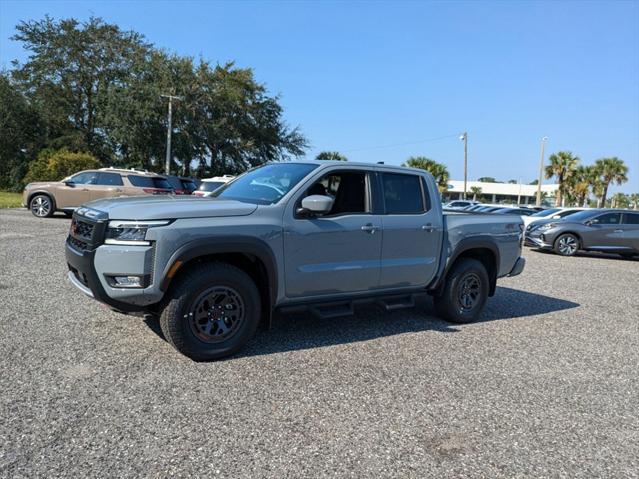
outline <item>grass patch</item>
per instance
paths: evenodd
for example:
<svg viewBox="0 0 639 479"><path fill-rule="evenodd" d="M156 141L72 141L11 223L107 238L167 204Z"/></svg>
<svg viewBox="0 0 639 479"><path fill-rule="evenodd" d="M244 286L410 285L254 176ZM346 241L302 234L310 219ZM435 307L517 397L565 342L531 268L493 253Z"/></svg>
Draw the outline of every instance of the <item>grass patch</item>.
<svg viewBox="0 0 639 479"><path fill-rule="evenodd" d="M0 191L0 208L12 208L21 206L22 197L21 193L9 192L4 191Z"/></svg>

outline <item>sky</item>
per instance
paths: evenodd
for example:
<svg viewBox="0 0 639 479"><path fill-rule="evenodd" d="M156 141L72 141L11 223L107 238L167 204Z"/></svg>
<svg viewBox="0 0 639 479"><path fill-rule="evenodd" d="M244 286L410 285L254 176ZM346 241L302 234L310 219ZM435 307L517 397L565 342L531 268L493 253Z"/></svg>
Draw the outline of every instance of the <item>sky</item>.
<svg viewBox="0 0 639 479"><path fill-rule="evenodd" d="M538 177L541 137L547 136L546 154L569 149L587 165L602 157L618 156L630 167L628 183L611 191L639 192L639 1L540 2L506 1L395 2L145 1L24 1L0 0L0 68L10 68L12 60L24 61L29 54L10 38L19 20L40 19L46 14L58 18L98 16L127 30L138 31L159 48L220 63L235 61L238 66L253 68L257 80L266 84L272 94L280 95L287 124L300 127L311 143L308 158L323 150L337 150L352 160L400 164L410 156L424 155L447 165L453 179L463 179L463 143L458 139L461 132L468 131L469 180L488 175L504 181L515 179L527 183Z"/></svg>

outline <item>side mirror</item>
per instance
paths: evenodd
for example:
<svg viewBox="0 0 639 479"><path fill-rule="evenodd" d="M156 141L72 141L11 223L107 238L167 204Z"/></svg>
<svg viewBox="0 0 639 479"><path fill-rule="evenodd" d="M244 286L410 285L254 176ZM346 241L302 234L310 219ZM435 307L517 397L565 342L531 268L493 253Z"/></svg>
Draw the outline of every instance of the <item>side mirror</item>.
<svg viewBox="0 0 639 479"><path fill-rule="evenodd" d="M75 186L75 182L70 180L66 180L65 182L64 180L64 183L66 186L73 187Z"/></svg>
<svg viewBox="0 0 639 479"><path fill-rule="evenodd" d="M584 223L587 226L591 226L597 222L596 220L589 220Z"/></svg>
<svg viewBox="0 0 639 479"><path fill-rule="evenodd" d="M302 213L306 212L317 215L325 214L329 212L333 207L334 199L331 197L323 195L312 195L305 197L302 201L302 207L298 211L298 213Z"/></svg>

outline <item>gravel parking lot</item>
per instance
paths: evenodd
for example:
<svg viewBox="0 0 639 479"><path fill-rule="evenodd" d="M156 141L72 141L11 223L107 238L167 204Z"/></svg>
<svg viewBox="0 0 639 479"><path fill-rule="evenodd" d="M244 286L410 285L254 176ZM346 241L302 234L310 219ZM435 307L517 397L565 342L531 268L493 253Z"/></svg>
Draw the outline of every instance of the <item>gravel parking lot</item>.
<svg viewBox="0 0 639 479"><path fill-rule="evenodd" d="M501 280L496 296L490 300L482 323L454 327L433 317L430 302L412 310L384 313L374 308L362 310L354 317L320 320L304 316L278 317L271 330L261 331L241 355L216 363L195 363L175 352L161 337L156 323L114 313L78 293L67 281L63 247L70 220L62 216L40 221L23 210L0 210L0 318L0 477L103 477L107 476L296 477L638 477L639 461L639 262L594 255L566 258L526 249L527 267L520 277Z"/></svg>

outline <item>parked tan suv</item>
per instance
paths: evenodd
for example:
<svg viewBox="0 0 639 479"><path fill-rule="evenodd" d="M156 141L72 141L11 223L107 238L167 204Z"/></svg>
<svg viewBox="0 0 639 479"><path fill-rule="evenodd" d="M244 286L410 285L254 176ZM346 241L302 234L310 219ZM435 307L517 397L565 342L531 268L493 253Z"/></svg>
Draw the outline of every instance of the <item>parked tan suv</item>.
<svg viewBox="0 0 639 479"><path fill-rule="evenodd" d="M163 194L172 193L172 188L164 176L141 170L132 170L109 168L103 168L98 170L88 170L79 172L60 181L31 183L26 186L23 195L23 206L28 207L36 217L49 217L56 211L61 211L70 216L75 209L84 203L101 198L123 196L134 196L150 194Z"/></svg>

